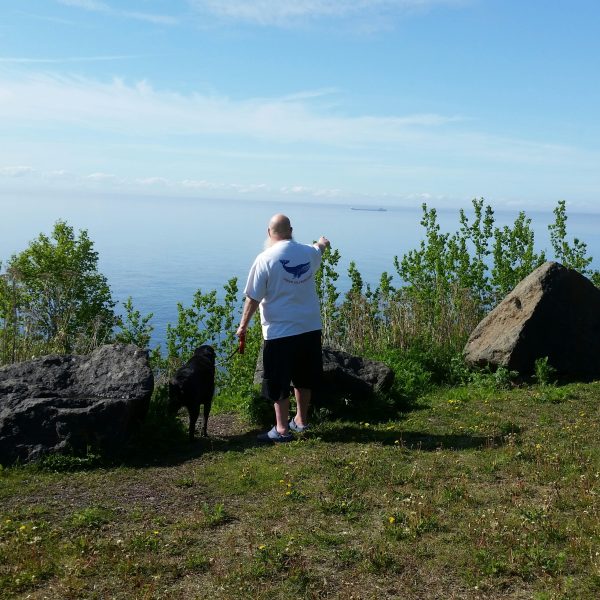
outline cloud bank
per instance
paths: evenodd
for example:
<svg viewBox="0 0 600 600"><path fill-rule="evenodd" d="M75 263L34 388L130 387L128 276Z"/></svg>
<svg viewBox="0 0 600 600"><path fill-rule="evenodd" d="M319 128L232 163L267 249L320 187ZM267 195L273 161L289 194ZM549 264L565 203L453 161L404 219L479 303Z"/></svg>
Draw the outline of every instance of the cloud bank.
<svg viewBox="0 0 600 600"><path fill-rule="evenodd" d="M74 188L146 190L156 193L201 193L225 198L233 194L251 194L262 197L348 198L366 195L402 199L416 193L448 193L455 196L462 190L479 190L466 196L484 195L501 180L504 188L525 193L543 181L545 187L584 191L597 184L598 152L542 140L519 139L485 131L484 124L459 115L421 113L378 116L345 112L342 94L333 90L306 90L278 97L234 99L224 96L195 93L186 94L157 89L145 81L133 83L120 79L105 81L81 77L47 74L4 76L0 72L0 112L5 122L4 143L0 150L0 177L11 185L54 183Z"/></svg>
<svg viewBox="0 0 600 600"><path fill-rule="evenodd" d="M261 25L288 25L301 20L336 19L381 16L395 16L430 9L437 6L459 6L466 2L458 0L189 0L190 5L197 11L214 15L221 18L230 19Z"/></svg>
<svg viewBox="0 0 600 600"><path fill-rule="evenodd" d="M450 157L463 156L512 163L560 163L566 160L586 161L577 149L562 145L497 136L473 129L475 124L462 116L424 113L382 116L344 114L340 108L322 107L319 100L323 92L302 92L281 97L234 100L224 96L178 93L155 89L147 82L128 83L120 78L105 82L78 77L39 74L17 78L0 80L0 112L12 128L34 124L63 127L83 132L128 135L147 140L164 136L200 137L204 138L258 140L280 148L292 144L305 144L317 147L356 149L376 148L411 154L448 152Z"/></svg>
<svg viewBox="0 0 600 600"><path fill-rule="evenodd" d="M435 114L416 114L388 117L335 115L320 112L312 100L320 95L316 93L302 93L280 98L255 98L234 101L226 97L195 94L185 95L178 93L156 90L145 81L130 84L120 79L104 82L76 77L36 75L30 77L0 82L0 112L14 123L53 123L94 130L119 130L146 136L166 134L197 135L241 136L281 143L306 142L334 145L363 145L367 143L399 141L413 139L415 131L440 127L460 121L460 117Z"/></svg>

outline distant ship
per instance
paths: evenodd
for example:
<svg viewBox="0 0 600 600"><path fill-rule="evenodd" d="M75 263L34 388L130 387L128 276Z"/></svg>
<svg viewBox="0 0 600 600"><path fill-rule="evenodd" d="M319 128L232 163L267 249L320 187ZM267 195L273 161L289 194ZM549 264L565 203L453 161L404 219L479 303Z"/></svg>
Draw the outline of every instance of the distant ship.
<svg viewBox="0 0 600 600"><path fill-rule="evenodd" d="M388 211L387 210L387 209L379 207L380 208L355 207L351 207L351 210L360 211L382 212Z"/></svg>

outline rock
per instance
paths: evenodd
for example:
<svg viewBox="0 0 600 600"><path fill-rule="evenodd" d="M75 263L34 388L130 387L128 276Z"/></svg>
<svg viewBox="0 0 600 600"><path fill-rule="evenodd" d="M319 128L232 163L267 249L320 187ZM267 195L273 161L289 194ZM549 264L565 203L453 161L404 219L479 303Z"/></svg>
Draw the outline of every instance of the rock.
<svg viewBox="0 0 600 600"><path fill-rule="evenodd" d="M360 357L328 347L323 347L323 388L340 391L346 396L369 395L376 392L383 392L390 389L394 380L394 372L384 363Z"/></svg>
<svg viewBox="0 0 600 600"><path fill-rule="evenodd" d="M390 389L394 380L394 372L384 363L367 359L325 346L322 351L323 357L323 373L322 384L313 395L313 404L318 405L326 404L336 398L346 398L359 399L371 396L374 392L383 392ZM261 350L258 359L254 379L255 384L261 384L263 371Z"/></svg>
<svg viewBox="0 0 600 600"><path fill-rule="evenodd" d="M87 356L51 355L12 365L0 367L0 463L34 460L48 453L70 451L81 452L90 447L113 451L123 444L133 429L146 416L154 383L146 352L133 345L104 345Z"/></svg>
<svg viewBox="0 0 600 600"><path fill-rule="evenodd" d="M548 357L548 363L557 370L558 375L588 379L600 376L600 291L584 276L555 262L546 262L521 281L509 295L480 322L469 338L464 351L467 363L472 365L497 367L502 366L525 375L533 373L536 359Z"/></svg>

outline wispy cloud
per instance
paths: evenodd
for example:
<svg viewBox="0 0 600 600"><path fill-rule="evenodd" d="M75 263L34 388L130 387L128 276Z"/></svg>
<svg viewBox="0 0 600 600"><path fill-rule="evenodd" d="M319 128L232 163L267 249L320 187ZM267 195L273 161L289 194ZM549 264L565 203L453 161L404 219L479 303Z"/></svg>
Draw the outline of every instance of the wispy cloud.
<svg viewBox="0 0 600 600"><path fill-rule="evenodd" d="M131 85L118 78L107 83L81 78L44 75L34 75L17 80L4 80L0 88L0 108L3 115L14 123L27 122L62 123L95 130L103 129L125 131L145 136L165 134L240 136L283 143L292 142L309 142L332 145L360 145L383 142L411 141L418 131L440 128L461 121L460 117L435 114L418 114L384 117L338 115L320 111L311 101L314 95L309 92L278 98L264 98L235 101L225 97L192 94L188 95L156 90L144 80Z"/></svg>
<svg viewBox="0 0 600 600"><path fill-rule="evenodd" d="M41 58L23 57L0 57L0 63L9 64L54 64L77 63L115 61L133 59L142 57L139 55L107 55L105 56L90 56L54 58L45 57Z"/></svg>
<svg viewBox="0 0 600 600"><path fill-rule="evenodd" d="M111 9L104 2L100 2L95 0L58 0L60 4L81 8L88 10L95 11L106 11Z"/></svg>
<svg viewBox="0 0 600 600"><path fill-rule="evenodd" d="M461 207L473 197L480 195L471 191L444 193L428 191L391 191L375 190L367 191L345 186L336 187L309 183L278 184L270 183L242 183L203 179L152 176L144 177L131 177L102 172L89 173L64 170L39 170L29 166L0 166L0 181L2 190L42 190L46 193L77 193L96 192L150 196L155 195L182 196L194 198L225 199L240 198L260 200L273 200L295 202L299 200L319 202L344 203L352 202L358 206L371 206L377 204L414 207L424 202ZM493 198L486 194L486 198L498 205L513 210L521 210L523 206L523 190L515 193ZM595 202L571 191L572 198L568 201L569 209L575 211L598 212L598 208ZM531 210L548 209L555 196L551 195L544 200L537 194L527 199L527 205ZM428 173L428 181L435 174L435 170Z"/></svg>
<svg viewBox="0 0 600 600"><path fill-rule="evenodd" d="M58 0L59 4L64 4L67 6L75 6L78 8L83 8L86 10L90 10L103 11L110 10L107 4L103 2L98 2L95 0Z"/></svg>
<svg viewBox="0 0 600 600"><path fill-rule="evenodd" d="M107 173L99 172L89 174L85 178L91 181L108 181L116 179L116 175Z"/></svg>
<svg viewBox="0 0 600 600"><path fill-rule="evenodd" d="M96 0L57 0L60 4L89 11L101 13L111 16L133 19L163 25L174 25L180 22L178 18L168 15L159 15L145 12L131 11L114 8L107 3Z"/></svg>
<svg viewBox="0 0 600 600"><path fill-rule="evenodd" d="M49 15L37 14L32 13L23 11L15 11L15 14L19 14L28 18L63 25L73 26L77 26L78 24L76 21Z"/></svg>
<svg viewBox="0 0 600 600"><path fill-rule="evenodd" d="M29 166L22 166L9 166L0 168L0 175L6 177L21 177L29 175L33 173L34 169Z"/></svg>
<svg viewBox="0 0 600 600"><path fill-rule="evenodd" d="M428 9L442 5L453 6L464 5L466 0L276 0L188 0L191 6L196 10L224 18L264 25L287 25L301 20L334 19L373 16L395 16Z"/></svg>
<svg viewBox="0 0 600 600"><path fill-rule="evenodd" d="M190 194L194 195L201 192L229 197L233 195L262 197L266 196L290 196L308 198L325 198L334 199L340 197L348 198L350 192L337 189L304 185L293 185L275 186L264 183L241 183L189 178L177 179L155 176L133 178L120 176L111 173L99 172L79 174L62 169L51 171L41 171L29 166L0 166L0 178L6 178L35 181L44 181L43 185L48 186L52 189L60 189L66 187L72 189L95 189L99 186L116 191L160 192L168 189L170 193Z"/></svg>

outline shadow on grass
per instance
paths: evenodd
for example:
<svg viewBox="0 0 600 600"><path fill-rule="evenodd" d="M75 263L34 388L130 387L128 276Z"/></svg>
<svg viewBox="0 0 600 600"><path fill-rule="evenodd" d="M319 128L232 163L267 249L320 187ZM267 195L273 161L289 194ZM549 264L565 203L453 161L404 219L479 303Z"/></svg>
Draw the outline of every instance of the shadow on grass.
<svg viewBox="0 0 600 600"><path fill-rule="evenodd" d="M398 446L411 450L433 451L443 449L457 450L474 449L488 449L504 445L504 439L502 435L490 436L463 434L434 434L423 432L409 432L399 429L389 429L383 430L367 428L363 426L352 424L345 424L340 426L323 428L322 432L314 432L322 441L333 443L378 443L382 445L391 445Z"/></svg>
<svg viewBox="0 0 600 600"><path fill-rule="evenodd" d="M76 456L62 455L50 457L41 463L42 468L53 471L74 471L123 466L138 468L178 465L211 454L227 452L244 452L252 449L269 448L270 444L257 441L257 434L263 432L272 425L249 425L241 415L232 413L211 416L209 423L209 438L196 437L191 443L187 435L187 416L183 411L179 417L169 414L161 404L154 404L144 422L125 447L114 452L89 450L86 456ZM315 427L309 432L297 438L302 442L321 441L327 443L375 443L399 446L409 450L431 451L441 449L481 449L497 447L504 443L502 435L494 437L464 434L432 434L425 432L407 432L395 424L394 429L382 428L381 424L393 420L398 423L415 410L422 410L428 407L415 402L409 407L405 404L401 412L384 401L370 406L364 405L345 411L343 421L335 420L335 413L321 416L313 414ZM371 426L367 427L358 420L369 418ZM273 417L271 405L267 414Z"/></svg>
<svg viewBox="0 0 600 600"><path fill-rule="evenodd" d="M376 443L381 445L398 447L411 451L464 450L480 450L491 449L502 446L505 442L503 435L490 436L463 434L433 434L425 432L407 432L398 427L382 430L351 423L328 422L320 425L316 425L314 429L296 438L300 444L313 442L360 444ZM267 449L274 444L259 442L255 437L265 428L253 427L242 432L231 435L221 435L204 438L197 438L191 443L184 434L168 441L168 446L161 449L155 444L149 449L146 444L131 447L126 454L117 459L120 464L133 467L170 466L196 459L208 454L228 452L245 452L249 450L262 448Z"/></svg>
<svg viewBox="0 0 600 600"><path fill-rule="evenodd" d="M87 457L58 456L40 466L46 470L57 471L76 471L125 466L136 468L165 467L178 465L209 455L227 452L243 452L269 448L274 444L258 442L256 435L265 430L261 428L253 428L243 432L228 436L212 436L205 438L197 438L191 443L183 431L175 437L134 440L124 449L117 453L92 454ZM298 443L310 443L316 441L335 444L345 443L352 444L365 444L376 443L385 446L394 446L410 451L467 450L480 450L497 448L505 443L502 435L488 436L461 434L432 434L424 432L407 432L399 428L382 430L365 428L357 424L338 424L329 422L317 427L311 431L298 437ZM323 451L327 451L325 445Z"/></svg>

